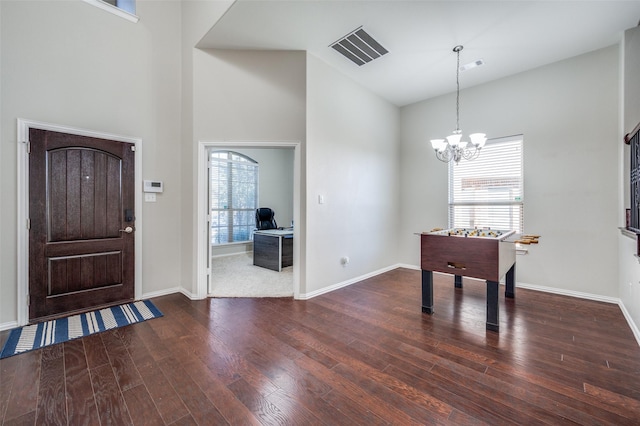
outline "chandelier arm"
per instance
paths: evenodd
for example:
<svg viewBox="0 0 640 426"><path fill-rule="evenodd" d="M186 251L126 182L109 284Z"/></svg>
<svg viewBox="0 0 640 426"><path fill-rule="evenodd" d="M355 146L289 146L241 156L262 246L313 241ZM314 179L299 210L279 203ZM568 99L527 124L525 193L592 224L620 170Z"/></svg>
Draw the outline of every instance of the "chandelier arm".
<svg viewBox="0 0 640 426"><path fill-rule="evenodd" d="M479 150L476 145L472 145L472 148L467 147L462 150L462 156L464 159L469 160L476 158L479 152Z"/></svg>

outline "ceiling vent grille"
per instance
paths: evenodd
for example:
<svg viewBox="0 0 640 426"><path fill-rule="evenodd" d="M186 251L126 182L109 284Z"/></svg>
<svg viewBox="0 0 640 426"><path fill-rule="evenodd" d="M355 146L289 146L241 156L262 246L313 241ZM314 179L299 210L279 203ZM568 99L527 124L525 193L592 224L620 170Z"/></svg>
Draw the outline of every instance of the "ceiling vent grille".
<svg viewBox="0 0 640 426"><path fill-rule="evenodd" d="M361 66L388 53L388 51L383 47L372 37L360 27L330 45L330 46L350 60L360 66Z"/></svg>

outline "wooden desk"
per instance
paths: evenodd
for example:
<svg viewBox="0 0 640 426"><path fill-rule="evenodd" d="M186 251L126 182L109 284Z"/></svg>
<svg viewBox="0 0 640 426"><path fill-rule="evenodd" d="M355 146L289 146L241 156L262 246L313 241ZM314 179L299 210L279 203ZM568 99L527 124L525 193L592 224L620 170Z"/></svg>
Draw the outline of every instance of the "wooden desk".
<svg viewBox="0 0 640 426"><path fill-rule="evenodd" d="M499 332L498 284L501 277L505 276L505 297L515 298L515 245L512 231L506 232L499 231L500 235L480 237L476 236L454 235L448 230L429 233L421 233L422 298L422 311L429 314L433 314L433 271L455 274L455 287L462 288L462 276L478 278L486 281L487 291L486 329Z"/></svg>
<svg viewBox="0 0 640 426"><path fill-rule="evenodd" d="M253 252L253 263L254 265L280 272L283 267L291 266L293 263L293 229L272 229L270 230L262 230L254 232Z"/></svg>

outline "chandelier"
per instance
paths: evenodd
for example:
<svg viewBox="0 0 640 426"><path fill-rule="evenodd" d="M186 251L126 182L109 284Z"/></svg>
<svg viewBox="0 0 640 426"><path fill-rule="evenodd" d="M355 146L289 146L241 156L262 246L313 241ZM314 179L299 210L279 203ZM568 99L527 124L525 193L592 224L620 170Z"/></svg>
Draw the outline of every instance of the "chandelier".
<svg viewBox="0 0 640 426"><path fill-rule="evenodd" d="M458 45L453 48L453 52L457 53L456 81L457 86L456 99L456 128L451 135L446 137L446 139L432 139L431 144L439 161L447 162L454 160L456 164L462 159L471 160L477 157L481 149L485 144L487 139L485 133L475 133L469 135L470 142L462 141L462 133L459 126L459 105L460 87L459 83L460 61L460 53L463 49L463 45Z"/></svg>

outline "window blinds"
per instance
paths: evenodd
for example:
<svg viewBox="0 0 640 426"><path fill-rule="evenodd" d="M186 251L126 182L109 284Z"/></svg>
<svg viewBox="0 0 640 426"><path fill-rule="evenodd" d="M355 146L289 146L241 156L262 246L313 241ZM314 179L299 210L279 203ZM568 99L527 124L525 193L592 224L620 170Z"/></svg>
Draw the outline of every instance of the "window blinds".
<svg viewBox="0 0 640 426"><path fill-rule="evenodd" d="M493 229L523 231L523 140L522 135L489 140L476 159L469 161L463 160L457 165L453 162L449 163L449 227L482 228L488 227Z"/></svg>
<svg viewBox="0 0 640 426"><path fill-rule="evenodd" d="M210 153L210 160L209 164L210 176L211 235L213 244L220 244L245 241L250 241L255 224L255 211L257 207L258 189L258 164L249 158L237 153L224 151L215 151Z"/></svg>

